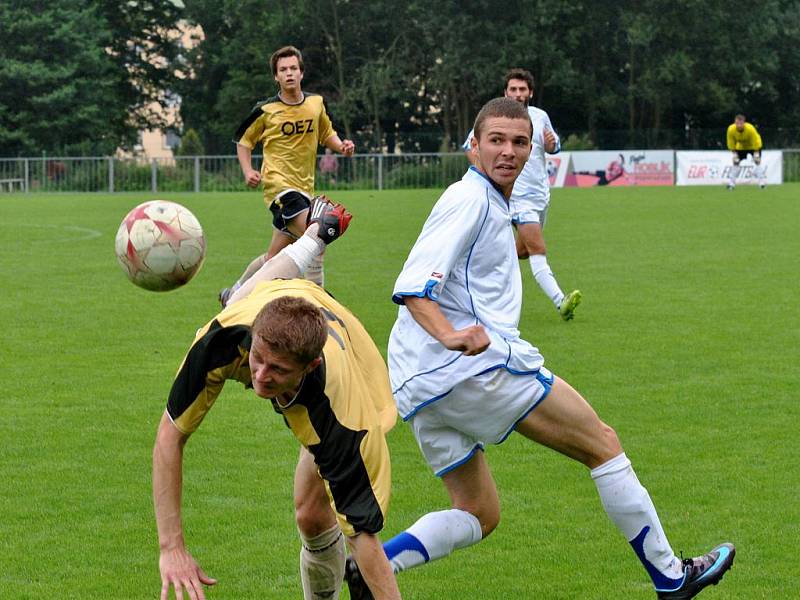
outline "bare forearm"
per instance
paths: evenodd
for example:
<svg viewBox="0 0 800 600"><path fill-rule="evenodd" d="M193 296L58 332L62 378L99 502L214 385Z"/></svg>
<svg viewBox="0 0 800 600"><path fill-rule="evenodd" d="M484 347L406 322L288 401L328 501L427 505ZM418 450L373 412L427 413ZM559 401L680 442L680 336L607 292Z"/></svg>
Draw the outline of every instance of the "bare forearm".
<svg viewBox="0 0 800 600"><path fill-rule="evenodd" d="M354 143L350 140L343 140L337 135L332 135L326 139L323 143L325 147L330 149L335 152L337 152L346 156L352 156L354 152Z"/></svg>
<svg viewBox="0 0 800 600"><path fill-rule="evenodd" d="M160 547L162 551L184 547L181 517L182 461L183 438L168 429L175 429L165 414L160 425L153 453L153 499Z"/></svg>
<svg viewBox="0 0 800 600"><path fill-rule="evenodd" d="M253 169L252 164L252 150L249 148L241 144L236 144L237 152L237 156L242 172L246 175L248 171Z"/></svg>
<svg viewBox="0 0 800 600"><path fill-rule="evenodd" d="M459 351L469 356L479 354L489 347L490 341L484 328L480 325L474 325L456 330L441 310L438 303L426 297L407 296L405 300L405 304L415 321L429 334L449 350Z"/></svg>
<svg viewBox="0 0 800 600"><path fill-rule="evenodd" d="M416 322L429 334L437 340L442 342L444 337L451 333L455 330L452 325L442 312L438 304L434 301L426 297L409 296L404 298L405 305Z"/></svg>

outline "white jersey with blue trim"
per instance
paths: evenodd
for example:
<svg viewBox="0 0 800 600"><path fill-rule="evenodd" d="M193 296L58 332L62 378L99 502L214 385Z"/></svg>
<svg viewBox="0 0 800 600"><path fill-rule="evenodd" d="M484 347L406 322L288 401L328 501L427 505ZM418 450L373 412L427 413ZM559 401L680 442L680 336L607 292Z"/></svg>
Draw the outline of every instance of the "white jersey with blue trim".
<svg viewBox="0 0 800 600"><path fill-rule="evenodd" d="M552 125L547 112L534 106L528 106L527 109L533 126L532 149L528 160L515 183L512 193L512 200L536 200L540 211L547 207L550 197L550 191L549 178L546 167L546 159L544 147L544 129L550 129L556 137L556 146L555 153L560 152L560 140ZM469 134L462 147L465 152L469 150L474 133L474 129Z"/></svg>
<svg viewBox="0 0 800 600"><path fill-rule="evenodd" d="M448 188L436 203L407 259L394 287L392 300L401 305L389 339L388 362L392 390L401 416L407 419L423 406L444 396L456 385L470 377L495 368L504 368L517 373L537 371L544 362L536 347L521 339L518 327L522 302L522 285L508 203L487 177L472 167L461 180ZM491 342L490 347L480 355L470 356L446 348L422 328L404 305L404 296L427 297L437 302L444 315L456 330L478 324L484 325Z"/></svg>

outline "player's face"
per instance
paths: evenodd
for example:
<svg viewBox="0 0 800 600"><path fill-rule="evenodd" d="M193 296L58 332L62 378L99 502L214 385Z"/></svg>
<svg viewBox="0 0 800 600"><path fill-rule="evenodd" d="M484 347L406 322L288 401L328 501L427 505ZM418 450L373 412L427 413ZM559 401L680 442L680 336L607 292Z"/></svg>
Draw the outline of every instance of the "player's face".
<svg viewBox="0 0 800 600"><path fill-rule="evenodd" d="M280 57L276 64L276 71L275 80L279 85L282 91L295 91L300 89L300 85L303 78L303 73L300 68L297 56Z"/></svg>
<svg viewBox="0 0 800 600"><path fill-rule="evenodd" d="M527 105L532 95L532 91L525 80L517 79L510 79L505 90L505 96L513 99L523 104Z"/></svg>
<svg viewBox="0 0 800 600"><path fill-rule="evenodd" d="M291 357L271 351L268 345L256 336L252 340L249 358L253 389L258 396L264 398L276 398L287 393L293 393L299 386L304 375L319 364L319 359L315 359L310 365L300 365Z"/></svg>
<svg viewBox="0 0 800 600"><path fill-rule="evenodd" d="M745 119L737 118L735 121L736 129L740 132L744 130Z"/></svg>
<svg viewBox="0 0 800 600"><path fill-rule="evenodd" d="M515 181L528 159L531 149L531 123L529 119L513 119L505 117L491 117L486 119L481 128L480 140L473 138L473 150L477 153L479 169L498 185L505 194L509 197Z"/></svg>

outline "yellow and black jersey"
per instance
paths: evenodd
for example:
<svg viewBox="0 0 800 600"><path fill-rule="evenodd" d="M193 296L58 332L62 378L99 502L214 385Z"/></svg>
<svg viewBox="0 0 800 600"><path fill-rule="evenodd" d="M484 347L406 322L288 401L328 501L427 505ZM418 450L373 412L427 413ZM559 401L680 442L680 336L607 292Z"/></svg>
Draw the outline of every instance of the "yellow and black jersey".
<svg viewBox="0 0 800 600"><path fill-rule="evenodd" d="M390 497L390 459L385 434L394 426L397 416L384 361L365 329L351 313L317 285L305 280L276 280L259 284L249 296L230 305L199 331L175 378L167 405L167 412L178 429L188 434L196 430L222 390L225 381L232 379L251 387L251 376L248 363L251 340L251 325L262 306L279 296L299 296L319 307L328 319L329 333L320 366L306 376L293 403L285 408L272 404L282 415L295 436L313 455L342 529L348 536L360 531L375 533L382 528Z"/></svg>
<svg viewBox="0 0 800 600"><path fill-rule="evenodd" d="M263 160L261 170L265 201L269 204L277 194L288 189L295 189L313 197L317 148L335 133L322 96L305 92L303 102L294 105L286 104L277 95L256 105L250 114L238 128L234 141L253 150L258 143L263 144Z"/></svg>
<svg viewBox="0 0 800 600"><path fill-rule="evenodd" d="M730 125L727 130L726 139L728 149L732 151L757 151L762 149L762 141L760 135L756 129L752 124L745 121L743 131L739 132L736 127L735 123Z"/></svg>

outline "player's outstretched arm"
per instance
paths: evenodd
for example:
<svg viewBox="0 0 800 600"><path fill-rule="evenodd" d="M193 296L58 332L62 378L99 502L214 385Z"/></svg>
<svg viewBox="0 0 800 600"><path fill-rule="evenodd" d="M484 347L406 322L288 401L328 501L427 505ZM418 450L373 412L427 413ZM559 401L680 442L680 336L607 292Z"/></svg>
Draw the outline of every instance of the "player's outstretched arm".
<svg viewBox="0 0 800 600"><path fill-rule="evenodd" d="M404 296L405 304L412 316L422 328L448 349L462 352L468 356L479 354L485 351L490 346L490 340L484 328L480 325L471 326L457 331L445 316L436 302L426 297Z"/></svg>
<svg viewBox="0 0 800 600"><path fill-rule="evenodd" d="M367 533L361 533L347 539L354 558L363 577L370 589L375 600L400 600L401 596L396 580L379 538L375 535Z"/></svg>
<svg viewBox="0 0 800 600"><path fill-rule="evenodd" d="M213 585L217 581L207 576L185 547L181 519L182 460L184 446L188 437L175 427L165 412L160 423L153 452L153 494L160 549L159 567L162 581L160 600L168 600L170 587L174 588L176 599L182 600L184 590L192 600L206 600L202 585Z"/></svg>

